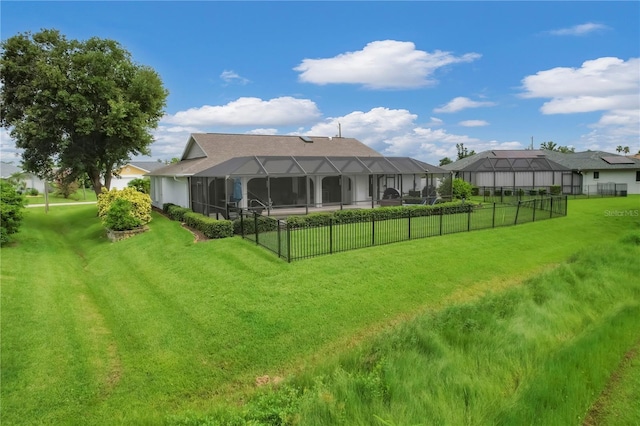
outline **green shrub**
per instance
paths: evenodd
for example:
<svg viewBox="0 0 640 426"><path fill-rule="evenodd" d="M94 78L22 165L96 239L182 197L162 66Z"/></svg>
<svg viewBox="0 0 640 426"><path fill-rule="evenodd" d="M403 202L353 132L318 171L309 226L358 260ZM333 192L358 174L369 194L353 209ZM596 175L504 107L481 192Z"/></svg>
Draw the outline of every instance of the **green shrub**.
<svg viewBox="0 0 640 426"><path fill-rule="evenodd" d="M138 178L131 180L127 185L128 187L135 188L136 190L145 194L150 194L150 179L148 178Z"/></svg>
<svg viewBox="0 0 640 426"><path fill-rule="evenodd" d="M39 191L35 188L31 188L27 189L27 195L34 196L35 196L39 195Z"/></svg>
<svg viewBox="0 0 640 426"><path fill-rule="evenodd" d="M225 238L233 236L233 230L234 230L232 222L228 220L219 220L205 216L199 213L188 212L183 215L184 221L186 225L201 232L209 238L217 239L220 238Z"/></svg>
<svg viewBox="0 0 640 426"><path fill-rule="evenodd" d="M24 201L24 197L18 192L14 186L4 180L0 180L0 246L11 241L11 235L17 233L21 224L23 217Z"/></svg>
<svg viewBox="0 0 640 426"><path fill-rule="evenodd" d="M151 200L149 195L140 192L133 188L128 187L120 190L114 188L109 191L103 188L102 192L98 197L97 205L99 217L103 218L106 214L112 203L117 199L124 199L129 201L132 206L132 215L140 220L141 224L145 224L151 221Z"/></svg>
<svg viewBox="0 0 640 426"><path fill-rule="evenodd" d="M472 196L478 196L479 194L479 188L475 186L472 186L471 193Z"/></svg>
<svg viewBox="0 0 640 426"><path fill-rule="evenodd" d="M138 227L142 225L142 223L140 219L134 216L132 203L128 200L123 198L117 198L112 202L103 218L103 225L108 229L119 231L130 230Z"/></svg>
<svg viewBox="0 0 640 426"><path fill-rule="evenodd" d="M267 216L258 215L257 217L247 216L233 220L233 232L236 234L241 234L241 231L244 230L244 235L256 233L256 223L259 233L273 231L277 230L278 224L278 220ZM306 216L301 216L299 217L303 218Z"/></svg>
<svg viewBox="0 0 640 426"><path fill-rule="evenodd" d="M547 192L545 188L540 188L538 192L539 196L540 194L541 196L546 194L546 192Z"/></svg>
<svg viewBox="0 0 640 426"><path fill-rule="evenodd" d="M305 227L311 227L328 226L330 222L337 224L356 223L386 220L400 218L448 214L464 213L474 209L475 204L466 202L465 204L458 201L433 205L410 205L404 206L382 207L374 209L365 209L339 210L332 213L317 213L304 216L289 216L287 219L288 226L293 229Z"/></svg>
<svg viewBox="0 0 640 426"><path fill-rule="evenodd" d="M465 198L466 199L470 198L472 191L472 185L462 179L457 178L453 180L453 184L452 189L453 197L459 199Z"/></svg>
<svg viewBox="0 0 640 426"><path fill-rule="evenodd" d="M187 213L191 213L192 211L191 209L172 204L167 207L166 214L173 220L183 222L185 221L184 217Z"/></svg>
<svg viewBox="0 0 640 426"><path fill-rule="evenodd" d="M562 191L562 187L559 185L552 185L550 188L550 194L553 195L560 195Z"/></svg>

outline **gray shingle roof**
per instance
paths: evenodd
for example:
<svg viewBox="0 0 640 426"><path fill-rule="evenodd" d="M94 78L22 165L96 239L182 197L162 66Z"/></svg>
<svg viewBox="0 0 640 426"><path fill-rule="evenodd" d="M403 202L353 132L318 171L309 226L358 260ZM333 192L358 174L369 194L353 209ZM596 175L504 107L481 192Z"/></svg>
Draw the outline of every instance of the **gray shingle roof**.
<svg viewBox="0 0 640 426"><path fill-rule="evenodd" d="M166 166L166 164L161 162L155 161L130 161L128 164L143 170L147 172L150 172L161 168Z"/></svg>
<svg viewBox="0 0 640 426"><path fill-rule="evenodd" d="M640 160L632 157L626 157L601 151L588 151L572 153L562 153L554 151L544 150L522 150L516 151L488 150L441 167L447 170L455 171L468 170L474 169L474 165L478 165L484 163L489 159L506 158L514 159L527 158L531 159L536 158L544 158L572 170L599 170L640 169ZM602 159L612 157L624 158L634 162L627 164L612 164Z"/></svg>
<svg viewBox="0 0 640 426"><path fill-rule="evenodd" d="M549 158L573 170L609 170L632 169L640 169L640 159L636 159L632 157L627 157L601 151L588 151L564 154L552 151L545 152ZM626 164L612 164L602 159L612 157L626 159L630 162Z"/></svg>
<svg viewBox="0 0 640 426"><path fill-rule="evenodd" d="M379 153L361 142L353 138L306 137L313 142L305 142L300 136L280 135L263 135L200 133L191 135L180 162L155 170L147 174L153 176L188 176L202 171L235 157L258 156L339 156L382 157Z"/></svg>

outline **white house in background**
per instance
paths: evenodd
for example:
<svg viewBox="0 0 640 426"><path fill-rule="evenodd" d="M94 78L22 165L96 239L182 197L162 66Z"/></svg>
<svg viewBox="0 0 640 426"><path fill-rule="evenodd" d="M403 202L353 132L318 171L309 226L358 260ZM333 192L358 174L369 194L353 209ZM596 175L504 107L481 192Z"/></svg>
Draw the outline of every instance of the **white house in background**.
<svg viewBox="0 0 640 426"><path fill-rule="evenodd" d="M129 182L135 179L144 178L146 174L163 167L167 164L156 161L130 161L117 171L118 176L114 175L111 181L110 189L122 189L126 188Z"/></svg>
<svg viewBox="0 0 640 426"><path fill-rule="evenodd" d="M459 177L478 187L491 190L496 188L509 189L549 189L553 186L561 186L563 194L609 194L614 190L617 195L640 194L640 159L599 151L590 151L571 153L563 153L546 150L489 150L465 158L442 167L451 171Z"/></svg>
<svg viewBox="0 0 640 426"><path fill-rule="evenodd" d="M18 166L8 163L0 162L0 178L5 179L9 179L13 175L17 173L22 174L22 179L25 183L27 189L32 188L36 189L39 193L43 193L45 189L45 182L33 174L25 172Z"/></svg>
<svg viewBox="0 0 640 426"><path fill-rule="evenodd" d="M190 135L180 162L150 172L152 205L161 209L164 203L173 203L207 215L228 215L230 207L250 208L261 207L269 211L295 208L302 209L361 205L365 207L379 205L387 192L399 197L412 191L421 193L424 186L435 187L434 176L446 176L449 172L423 162L406 157L385 157L356 139L339 137L316 137L280 135L221 134L207 133Z"/></svg>
<svg viewBox="0 0 640 426"><path fill-rule="evenodd" d="M555 151L549 151L545 154L554 161L571 169L575 174L579 174L582 178L582 193L587 194L596 194L603 191L610 191L614 189L619 193L626 190L626 194L640 194L640 159L629 156L618 155L601 151L589 151L563 154Z"/></svg>

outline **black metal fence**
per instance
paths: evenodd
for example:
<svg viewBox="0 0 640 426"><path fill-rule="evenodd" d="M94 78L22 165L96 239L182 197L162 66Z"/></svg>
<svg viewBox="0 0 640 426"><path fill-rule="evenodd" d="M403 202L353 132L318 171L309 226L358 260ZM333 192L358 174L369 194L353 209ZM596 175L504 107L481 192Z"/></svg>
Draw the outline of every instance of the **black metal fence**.
<svg viewBox="0 0 640 426"><path fill-rule="evenodd" d="M504 187L486 187L488 186L474 188L473 195L482 198L483 202L509 203L536 198L543 198L551 196L567 195L573 198L614 197L627 197L627 183L599 183L591 185L577 186L547 186L525 187L508 186Z"/></svg>
<svg viewBox="0 0 640 426"><path fill-rule="evenodd" d="M239 230L242 236L271 251L281 258L290 261L408 240L476 230L515 225L566 216L567 212L567 196L557 196L518 201L511 204L501 204L495 203L475 205L469 204L461 207L418 211L409 209L384 215L384 219L376 219L376 215L363 215L366 220L325 217L322 221L290 222L244 210L240 212Z"/></svg>

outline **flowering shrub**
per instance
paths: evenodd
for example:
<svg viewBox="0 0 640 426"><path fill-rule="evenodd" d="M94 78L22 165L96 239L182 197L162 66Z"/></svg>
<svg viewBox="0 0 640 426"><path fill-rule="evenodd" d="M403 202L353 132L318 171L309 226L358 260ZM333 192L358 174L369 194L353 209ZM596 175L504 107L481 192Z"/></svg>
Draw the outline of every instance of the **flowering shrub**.
<svg viewBox="0 0 640 426"><path fill-rule="evenodd" d="M142 224L140 220L133 215L132 203L124 198L118 198L113 201L108 209L106 214L103 218L103 225L107 228L116 231L130 230L138 227Z"/></svg>
<svg viewBox="0 0 640 426"><path fill-rule="evenodd" d="M134 188L128 187L121 190L115 189L108 191L104 188L99 196L97 204L99 217L104 218L112 204L117 199L123 199L129 201L131 204L131 214L134 218L138 219L141 225L145 224L151 221L151 199L149 195L139 192Z"/></svg>

